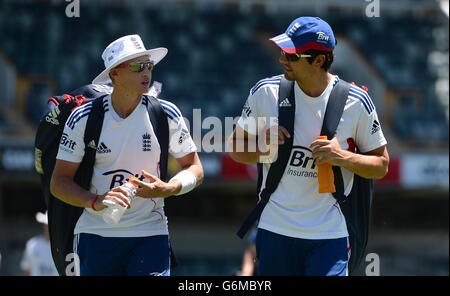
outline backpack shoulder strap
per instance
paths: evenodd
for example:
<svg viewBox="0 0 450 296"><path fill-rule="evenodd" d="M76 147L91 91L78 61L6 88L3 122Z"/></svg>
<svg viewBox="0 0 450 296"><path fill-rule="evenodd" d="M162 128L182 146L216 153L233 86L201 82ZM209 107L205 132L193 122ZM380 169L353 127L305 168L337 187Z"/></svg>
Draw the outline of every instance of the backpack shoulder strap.
<svg viewBox="0 0 450 296"><path fill-rule="evenodd" d="M335 86L334 86L332 90L327 104L320 136L321 135L326 135L328 139L332 139L336 135L336 130L342 116L347 99L350 87L349 83L343 80L339 79ZM335 184L336 192L333 193L333 197L340 202L345 200L343 179L341 169L337 166L333 166L332 169L333 169Z"/></svg>
<svg viewBox="0 0 450 296"><path fill-rule="evenodd" d="M327 135L329 140L334 137L338 125L342 116L347 99L350 87L349 83L343 80L339 79L335 86L334 86L332 90L327 104L323 123L321 131L321 135Z"/></svg>
<svg viewBox="0 0 450 296"><path fill-rule="evenodd" d="M271 164L266 180L265 187L261 190L262 185L262 164L258 163L258 189L259 201L254 209L243 223L237 234L242 239L252 226L259 218L265 206L268 202L272 193L276 190L286 168L291 152L293 144L293 136L290 138L285 138L284 144L279 146L277 160ZM294 81L289 81L282 77L280 83L278 97L278 115L279 125L285 127L290 134L294 135L295 108Z"/></svg>
<svg viewBox="0 0 450 296"><path fill-rule="evenodd" d="M295 108L294 81L289 81L282 77L279 89L278 112L278 118L279 126L284 126L290 135L294 135ZM278 156L276 161L270 165L264 189L263 188L260 195L262 199L269 199L271 194L276 190L289 160L293 144L293 136L290 138L285 138L284 143L278 147Z"/></svg>
<svg viewBox="0 0 450 296"><path fill-rule="evenodd" d="M147 108L149 115L149 117L161 148L160 163L160 179L163 181L167 181L168 175L167 171L168 163L169 134L169 129L167 115L158 99L152 96L145 95L144 98Z"/></svg>
<svg viewBox="0 0 450 296"><path fill-rule="evenodd" d="M368 240L371 216L370 214L374 189L372 179L367 179L354 174L353 187L347 197L344 193L344 184L340 167L333 166L336 191L333 195L338 202L342 212L345 217L347 227L349 234L349 240L351 249L351 253L348 264L349 274L352 275L356 272L364 256ZM321 134L326 135L331 139L335 134L347 100L350 87L350 84L340 79L333 89L328 102Z"/></svg>
<svg viewBox="0 0 450 296"><path fill-rule="evenodd" d="M104 95L99 97L92 101L92 108L88 117L85 129L84 139L85 147L85 154L75 177L75 181L82 187L87 190L89 190L89 188L93 173L93 168L95 163L96 149L98 145L103 123L104 117L103 98L108 95Z"/></svg>

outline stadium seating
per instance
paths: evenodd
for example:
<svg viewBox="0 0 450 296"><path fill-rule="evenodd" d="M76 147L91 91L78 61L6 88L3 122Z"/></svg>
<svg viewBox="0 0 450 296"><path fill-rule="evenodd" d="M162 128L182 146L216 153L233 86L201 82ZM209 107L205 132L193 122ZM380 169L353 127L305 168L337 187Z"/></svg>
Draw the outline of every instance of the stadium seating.
<svg viewBox="0 0 450 296"><path fill-rule="evenodd" d="M238 116L250 89L261 78L278 74L282 71L276 60L263 47L258 37L273 36L284 30L289 21L298 16L285 14L275 18L269 17L262 12L250 14L233 10L173 9L146 8L141 10L124 7L92 5L84 7L82 2L80 18L66 18L62 3L50 4L38 1L32 5L14 1L5 1L0 6L0 34L2 38L1 48L16 63L19 74L28 75L39 73L53 76L58 84L58 94L90 82L103 68L101 52L108 43L122 35L137 33L141 35L147 47L165 46L169 49L168 57L155 67L153 79L163 83L162 97L170 100L177 104L188 119L192 121L191 108L202 108L202 116ZM337 33L347 35L382 74L390 87L415 87L422 93L424 101L419 109L404 108L400 98L396 104L396 115L392 128L399 139L406 139L411 136L411 127L417 126L414 136L420 141L429 141L429 137L441 142L448 142L448 119L435 91L435 85L438 78L437 70L430 63L429 57L435 50L448 54L448 46L437 49L436 36L442 22L438 18L386 17L369 20L361 16L331 16L325 17ZM30 107L32 100L45 100L48 94L43 90L29 95L28 102ZM33 124L37 125L41 110L32 109L28 115Z"/></svg>

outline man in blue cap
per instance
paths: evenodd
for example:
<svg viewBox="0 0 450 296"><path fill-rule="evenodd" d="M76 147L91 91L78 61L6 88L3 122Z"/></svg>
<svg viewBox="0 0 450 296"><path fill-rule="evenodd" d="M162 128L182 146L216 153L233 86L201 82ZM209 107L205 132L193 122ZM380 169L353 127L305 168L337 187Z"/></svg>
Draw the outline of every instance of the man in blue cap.
<svg viewBox="0 0 450 296"><path fill-rule="evenodd" d="M259 145L261 138L265 144L275 133L275 148L284 143L287 138L293 138L293 148L281 179L259 217L256 245L258 262L258 275L325 275L329 276L348 275L348 262L351 250L345 218L339 204L330 192L320 194L317 173L319 164L328 163L341 168L344 184L344 194L348 195L352 188L354 174L371 179L381 179L387 172L389 157L386 147L387 142L383 134L374 105L366 91L354 85L350 87L344 110L334 138L326 140L319 140L326 108L331 92L340 78L329 73L336 41L331 27L319 17L301 17L294 20L283 34L270 39L281 49L280 62L284 69L284 74L260 80L251 90L236 128L229 139L230 155L235 161L248 164L263 163L261 192L265 189L269 168L278 156L277 149L266 152ZM278 115L279 108L288 107L295 103L294 133L290 134L285 127L278 125ZM283 77L294 82L294 103L287 98L278 98L280 82ZM354 153L356 145L362 154ZM250 145L253 139L258 145Z"/></svg>

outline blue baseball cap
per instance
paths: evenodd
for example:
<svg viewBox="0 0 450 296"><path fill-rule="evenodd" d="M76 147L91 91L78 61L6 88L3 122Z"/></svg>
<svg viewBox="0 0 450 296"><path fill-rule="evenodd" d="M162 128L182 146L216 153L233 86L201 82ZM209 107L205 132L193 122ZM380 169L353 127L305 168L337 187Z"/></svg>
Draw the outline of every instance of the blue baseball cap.
<svg viewBox="0 0 450 296"><path fill-rule="evenodd" d="M274 37L268 40L272 41L285 52L291 54L300 54L310 49L314 49L322 51L333 51L336 43L334 35L332 30L328 23L327 23L318 17L299 17L292 22L284 33Z"/></svg>

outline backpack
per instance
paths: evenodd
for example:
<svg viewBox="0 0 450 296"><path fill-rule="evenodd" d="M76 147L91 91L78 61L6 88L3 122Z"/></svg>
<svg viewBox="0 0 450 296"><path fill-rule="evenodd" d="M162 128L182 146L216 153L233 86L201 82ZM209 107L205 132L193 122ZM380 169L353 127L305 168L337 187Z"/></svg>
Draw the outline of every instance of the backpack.
<svg viewBox="0 0 450 296"><path fill-rule="evenodd" d="M342 212L345 217L348 231L351 251L348 266L350 275L355 273L365 253L368 239L370 224L370 213L373 196L373 180L364 178L354 174L353 186L349 196L344 196L344 186L341 169L337 166L332 166L336 191L333 196L339 204ZM284 144L279 146L278 151L278 157L276 161L272 163L268 172L264 189L261 191L263 175L263 164L257 163L258 174L257 185L257 191L258 201L256 206L246 219L236 234L242 239L248 231L259 218L272 193L275 191L283 175L290 156L293 144L293 137L284 139ZM332 90L326 109L322 129L320 135L327 135L329 140L333 138L343 112L348 95L350 84L340 79ZM284 126L292 136L294 132L295 104L294 89L294 81L289 81L282 77L279 89L279 101L282 98L288 98L291 106L279 108L279 125Z"/></svg>
<svg viewBox="0 0 450 296"><path fill-rule="evenodd" d="M103 98L111 92L111 88L106 85L89 84L61 96L55 96L50 98L47 103L50 110L42 117L38 127L35 139L35 169L39 173L41 184L48 213L48 223L52 255L58 273L62 276L66 275L66 270L73 257L73 235L74 228L84 208L72 206L53 196L50 191L50 183L61 139L66 121L75 108L92 101L92 108L87 121L84 138L85 147L85 154L73 180L84 189L89 190L95 161L96 149L88 146L91 141L98 143L104 119ZM168 148L169 138L168 120L165 112L158 100L151 96L146 96L148 100L147 108L149 113L149 117L161 147L160 164L160 174L161 180L166 181L167 177ZM175 266L177 262L173 256L172 261Z"/></svg>

